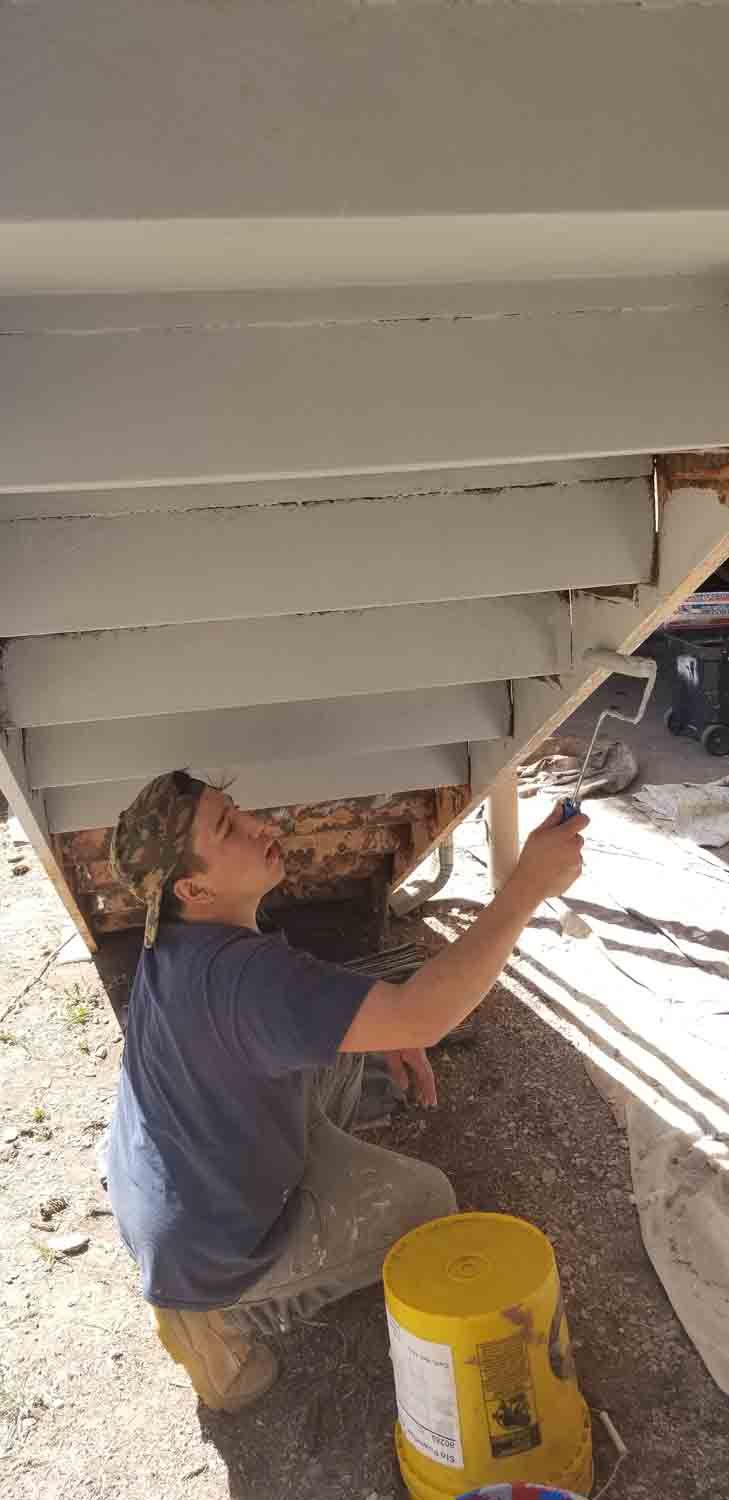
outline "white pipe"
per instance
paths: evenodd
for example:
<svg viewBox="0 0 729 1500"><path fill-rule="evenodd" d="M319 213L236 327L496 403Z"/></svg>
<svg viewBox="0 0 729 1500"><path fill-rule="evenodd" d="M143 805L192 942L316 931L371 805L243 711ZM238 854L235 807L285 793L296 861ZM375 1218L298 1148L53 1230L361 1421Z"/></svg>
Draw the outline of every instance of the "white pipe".
<svg viewBox="0 0 729 1500"><path fill-rule="evenodd" d="M402 917L412 913L444 888L453 871L455 855L453 835L449 834L439 845L437 851L439 863L435 876L430 879L425 878L414 884L402 886L390 895L389 906L394 915ZM418 873L416 869L412 878L416 879Z"/></svg>

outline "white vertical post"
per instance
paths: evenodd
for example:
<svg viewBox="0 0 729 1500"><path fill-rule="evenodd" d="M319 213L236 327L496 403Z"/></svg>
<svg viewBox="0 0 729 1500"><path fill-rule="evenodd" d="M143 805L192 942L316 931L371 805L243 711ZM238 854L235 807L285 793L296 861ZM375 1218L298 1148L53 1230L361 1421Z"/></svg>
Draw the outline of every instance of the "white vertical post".
<svg viewBox="0 0 729 1500"><path fill-rule="evenodd" d="M519 857L518 798L518 773L516 769L510 769L500 775L493 784L486 800L486 817L488 825L492 884L494 891L500 890L514 871Z"/></svg>

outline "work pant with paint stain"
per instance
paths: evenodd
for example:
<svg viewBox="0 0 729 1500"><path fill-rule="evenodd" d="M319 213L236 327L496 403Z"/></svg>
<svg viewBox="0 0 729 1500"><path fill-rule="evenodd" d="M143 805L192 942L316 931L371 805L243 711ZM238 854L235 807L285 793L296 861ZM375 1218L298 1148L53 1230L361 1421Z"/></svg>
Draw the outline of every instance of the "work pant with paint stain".
<svg viewBox="0 0 729 1500"><path fill-rule="evenodd" d="M309 1318L325 1305L379 1280L386 1253L404 1233L424 1222L457 1211L452 1184L437 1167L370 1144L348 1132L355 1118L362 1085L363 1058L341 1054L336 1066L315 1074L310 1103L309 1148L305 1173L290 1202L290 1233L277 1260L243 1295L237 1303L221 1312L183 1314L185 1322L195 1320L195 1343L205 1342L208 1322L210 1340L218 1346L229 1337L232 1355L244 1336L287 1333L296 1320ZM167 1348L166 1310L154 1309L156 1328Z"/></svg>

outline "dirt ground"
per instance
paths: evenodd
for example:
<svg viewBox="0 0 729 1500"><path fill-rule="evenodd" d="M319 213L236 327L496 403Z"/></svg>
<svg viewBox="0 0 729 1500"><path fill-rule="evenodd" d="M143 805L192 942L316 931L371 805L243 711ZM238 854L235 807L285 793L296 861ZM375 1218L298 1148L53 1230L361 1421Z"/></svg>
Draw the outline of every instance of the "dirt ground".
<svg viewBox="0 0 729 1500"><path fill-rule="evenodd" d="M21 850L28 872L14 875L8 826L0 820L0 1481L7 1500L112 1500L132 1496L163 1500L399 1500L404 1493L393 1455L394 1402L381 1289L355 1295L280 1343L284 1377L260 1405L238 1418L207 1413L151 1334L133 1266L119 1243L95 1169L95 1143L112 1110L122 1037L109 1000L122 1003L133 971L138 937L110 940L97 964L60 965L57 949L71 928L32 852ZM521 1003L516 981L495 989L468 1043L443 1045L433 1053L441 1100L437 1113L411 1108L373 1138L439 1164L453 1179L462 1209L506 1210L528 1218L547 1232L556 1248L582 1387L590 1406L607 1408L631 1451L608 1494L614 1500L729 1500L729 1409L676 1318L644 1252L633 1204L626 1141L572 1046ZM447 896L419 917L392 926L391 941L418 936L434 951L472 920L477 907ZM53 1252L54 1238L72 1231L88 1236L88 1247L72 1257ZM614 1450L596 1426L598 1488L611 1471Z"/></svg>

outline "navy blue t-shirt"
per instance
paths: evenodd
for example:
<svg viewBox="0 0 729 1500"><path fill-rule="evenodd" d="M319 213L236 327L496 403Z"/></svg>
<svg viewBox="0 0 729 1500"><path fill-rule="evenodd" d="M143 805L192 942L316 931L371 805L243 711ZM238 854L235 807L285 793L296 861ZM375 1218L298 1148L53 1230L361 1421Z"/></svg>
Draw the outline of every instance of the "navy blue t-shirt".
<svg viewBox="0 0 729 1500"><path fill-rule="evenodd" d="M110 1131L108 1189L123 1240L139 1266L143 1296L157 1306L204 1309L231 1304L274 1260L287 1230L287 1201L303 1175L306 1155L306 1071L334 1063L342 1039L374 981L292 949L280 934L265 936L240 927L174 922L162 924L155 946L142 952L133 986L117 1101Z"/></svg>

